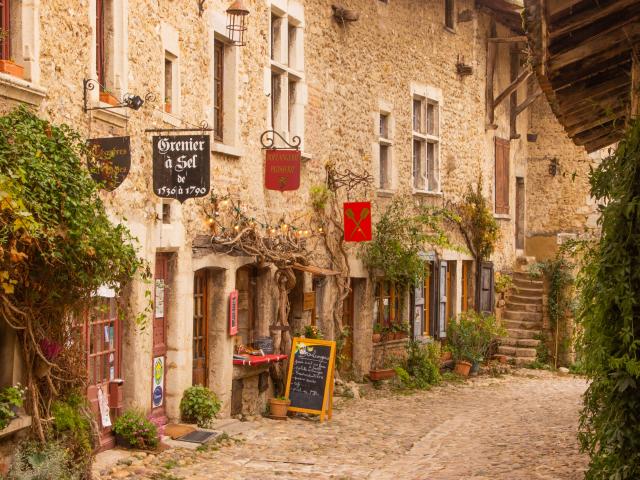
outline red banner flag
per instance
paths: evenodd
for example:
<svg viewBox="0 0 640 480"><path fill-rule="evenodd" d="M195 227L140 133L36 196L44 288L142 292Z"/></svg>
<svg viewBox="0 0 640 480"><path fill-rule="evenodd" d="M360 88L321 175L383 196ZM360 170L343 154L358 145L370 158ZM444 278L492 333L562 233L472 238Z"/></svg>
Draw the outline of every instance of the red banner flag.
<svg viewBox="0 0 640 480"><path fill-rule="evenodd" d="M344 240L350 242L358 242L369 241L372 239L371 206L371 202L349 202L344 204Z"/></svg>
<svg viewBox="0 0 640 480"><path fill-rule="evenodd" d="M299 150L281 150L267 149L265 163L265 188L272 190L284 191L291 190L297 190L300 185L301 153Z"/></svg>

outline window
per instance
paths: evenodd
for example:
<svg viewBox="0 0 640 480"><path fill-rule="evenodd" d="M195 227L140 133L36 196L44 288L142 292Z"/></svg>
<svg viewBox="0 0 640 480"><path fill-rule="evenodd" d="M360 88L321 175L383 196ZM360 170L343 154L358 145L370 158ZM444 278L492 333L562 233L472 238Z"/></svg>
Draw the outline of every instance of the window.
<svg viewBox="0 0 640 480"><path fill-rule="evenodd" d="M508 140L502 139L495 137L495 214L509 214L509 167L510 145Z"/></svg>
<svg viewBox="0 0 640 480"><path fill-rule="evenodd" d="M473 261L463 260L462 265L462 277L461 281L462 285L461 298L461 311L466 312L473 305L472 296L472 269Z"/></svg>
<svg viewBox="0 0 640 480"><path fill-rule="evenodd" d="M304 100L303 79L304 73L303 50L303 26L302 19L293 15L289 12L274 9L271 13L271 23L270 62L271 66L270 81L270 127L279 132L286 138L292 138L297 135L303 140L304 126Z"/></svg>
<svg viewBox="0 0 640 480"><path fill-rule="evenodd" d="M374 322L384 327L389 326L396 322L400 322L401 309L400 311L401 299L401 290L396 284L388 281L378 281L375 286L373 316L374 314Z"/></svg>
<svg viewBox="0 0 640 480"><path fill-rule="evenodd" d="M169 53L165 51L164 74L164 106L165 112L170 113L172 112L172 99L173 77L173 61Z"/></svg>
<svg viewBox="0 0 640 480"><path fill-rule="evenodd" d="M98 81L103 87L104 90L113 93L115 86L114 52L115 40L113 0L96 0L96 73Z"/></svg>
<svg viewBox="0 0 640 480"><path fill-rule="evenodd" d="M10 9L11 0L0 0L0 59L7 60L11 58L11 32Z"/></svg>
<svg viewBox="0 0 640 480"><path fill-rule="evenodd" d="M392 187L391 149L392 145L390 130L390 115L382 111L379 116L379 188L382 190L390 190Z"/></svg>
<svg viewBox="0 0 640 480"><path fill-rule="evenodd" d="M445 26L450 29L455 29L455 19L454 15L455 11L455 0L444 0L445 8Z"/></svg>
<svg viewBox="0 0 640 480"><path fill-rule="evenodd" d="M225 47L223 42L215 38L214 43L214 111L213 121L214 139L222 143L224 138L223 129L224 105L224 73Z"/></svg>
<svg viewBox="0 0 640 480"><path fill-rule="evenodd" d="M440 188L439 181L439 105L436 101L422 97L414 97L413 102L413 186L416 191L425 192L439 192Z"/></svg>

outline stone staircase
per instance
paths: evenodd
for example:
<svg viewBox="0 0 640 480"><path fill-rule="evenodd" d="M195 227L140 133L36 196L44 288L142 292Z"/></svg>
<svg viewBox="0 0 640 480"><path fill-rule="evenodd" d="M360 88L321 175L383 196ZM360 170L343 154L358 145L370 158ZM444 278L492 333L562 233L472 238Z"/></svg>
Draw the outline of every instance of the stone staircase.
<svg viewBox="0 0 640 480"><path fill-rule="evenodd" d="M533 362L536 358L536 347L541 341L535 338L541 333L543 318L542 304L543 290L543 280L532 280L526 272L513 272L514 287L511 293L507 298L502 322L509 335L503 339L497 353L505 355L517 365L525 365Z"/></svg>

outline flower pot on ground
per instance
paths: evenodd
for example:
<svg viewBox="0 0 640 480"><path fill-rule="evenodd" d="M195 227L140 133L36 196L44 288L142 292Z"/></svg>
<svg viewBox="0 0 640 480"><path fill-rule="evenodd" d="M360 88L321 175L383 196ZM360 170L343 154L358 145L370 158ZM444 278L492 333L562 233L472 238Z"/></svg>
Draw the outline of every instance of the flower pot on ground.
<svg viewBox="0 0 640 480"><path fill-rule="evenodd" d="M471 366L472 368L472 363L469 362L464 360L459 360L456 362L455 369L455 373L462 376L468 376L470 372Z"/></svg>
<svg viewBox="0 0 640 480"><path fill-rule="evenodd" d="M287 416L288 408L290 404L290 400L286 398L282 397L274 398L269 399L269 409L271 416L278 417L282 418Z"/></svg>
<svg viewBox="0 0 640 480"><path fill-rule="evenodd" d="M370 370L369 375L370 380L375 381L387 380L388 379L393 378L396 374L395 370L391 368L387 369Z"/></svg>
<svg viewBox="0 0 640 480"><path fill-rule="evenodd" d="M381 341L382 335L379 333L373 333L372 336L372 342L374 343L378 343Z"/></svg>
<svg viewBox="0 0 640 480"><path fill-rule="evenodd" d="M105 91L101 91L99 97L101 102L114 106L118 105L120 103L116 97L110 93Z"/></svg>
<svg viewBox="0 0 640 480"><path fill-rule="evenodd" d="M15 77L23 79L24 77L24 68L21 66L10 60L6 60L0 59L0 72L9 74Z"/></svg>

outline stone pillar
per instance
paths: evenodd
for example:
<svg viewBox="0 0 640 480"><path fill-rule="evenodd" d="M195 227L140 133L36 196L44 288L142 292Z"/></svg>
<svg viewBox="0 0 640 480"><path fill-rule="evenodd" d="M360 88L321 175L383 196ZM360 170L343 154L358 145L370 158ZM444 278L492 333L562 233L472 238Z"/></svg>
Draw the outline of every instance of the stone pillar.
<svg viewBox="0 0 640 480"><path fill-rule="evenodd" d="M360 378L369 372L371 365L373 350L372 338L373 330L373 314L372 310L373 300L373 283L367 278L353 278L352 284L354 300L353 363L353 370L355 375Z"/></svg>

